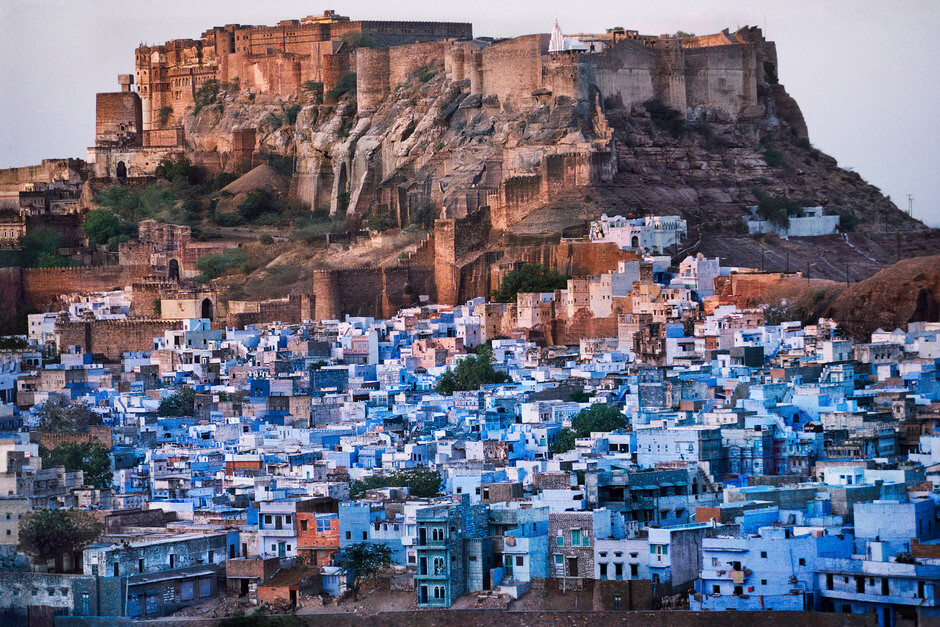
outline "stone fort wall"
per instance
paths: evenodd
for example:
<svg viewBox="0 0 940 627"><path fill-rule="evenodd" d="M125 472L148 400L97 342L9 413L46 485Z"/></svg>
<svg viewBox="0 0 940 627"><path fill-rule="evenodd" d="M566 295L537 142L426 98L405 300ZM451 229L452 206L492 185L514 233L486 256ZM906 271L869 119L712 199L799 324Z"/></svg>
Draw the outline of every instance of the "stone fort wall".
<svg viewBox="0 0 940 627"><path fill-rule="evenodd" d="M104 320L70 322L56 321L57 350L64 350L77 345L82 351L103 356L110 361L120 361L125 351L146 351L153 350L154 338L161 336L168 330L181 330L184 322L147 318L114 321Z"/></svg>

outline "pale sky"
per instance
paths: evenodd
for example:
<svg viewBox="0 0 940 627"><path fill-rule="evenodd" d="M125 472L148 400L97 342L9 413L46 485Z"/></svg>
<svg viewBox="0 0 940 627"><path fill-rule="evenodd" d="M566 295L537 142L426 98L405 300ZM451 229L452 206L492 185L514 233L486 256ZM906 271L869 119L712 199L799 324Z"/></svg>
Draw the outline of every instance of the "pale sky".
<svg viewBox="0 0 940 627"><path fill-rule="evenodd" d="M813 144L890 195L900 209L907 210L907 194L914 195L914 216L940 227L940 122L940 71L940 0L642 0L628 1L514 0L465 2L369 0L316 2L281 0L0 0L0 168L34 164L43 158L80 157L94 140L95 93L118 90L116 74L134 72L134 50L139 43L160 43L173 38L196 38L210 27L227 23L270 24L333 9L354 19L471 21L476 36L511 36L550 31L556 16L564 33L599 32L614 25L648 34L675 33L678 29L701 35L756 24L777 44L780 80L802 108Z"/></svg>

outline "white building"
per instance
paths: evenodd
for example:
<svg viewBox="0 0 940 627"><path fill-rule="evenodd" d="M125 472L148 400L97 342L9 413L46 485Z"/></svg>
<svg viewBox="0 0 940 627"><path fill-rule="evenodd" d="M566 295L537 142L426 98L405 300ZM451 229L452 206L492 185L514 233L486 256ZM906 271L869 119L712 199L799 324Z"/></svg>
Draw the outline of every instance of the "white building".
<svg viewBox="0 0 940 627"><path fill-rule="evenodd" d="M655 253L662 253L683 240L687 235L687 222L678 216L649 216L644 218L631 220L621 216L608 217L605 213L601 218L591 223L590 235L593 242L615 242L621 249L639 250Z"/></svg>
<svg viewBox="0 0 940 627"><path fill-rule="evenodd" d="M836 233L839 225L840 215L824 215L823 207L802 207L800 215L789 216L789 224L788 228L782 228L766 220L760 219L756 214L757 206L748 207L751 212L750 216L744 217L748 227L749 234L766 233L772 233L784 238L791 237L807 237L828 235Z"/></svg>

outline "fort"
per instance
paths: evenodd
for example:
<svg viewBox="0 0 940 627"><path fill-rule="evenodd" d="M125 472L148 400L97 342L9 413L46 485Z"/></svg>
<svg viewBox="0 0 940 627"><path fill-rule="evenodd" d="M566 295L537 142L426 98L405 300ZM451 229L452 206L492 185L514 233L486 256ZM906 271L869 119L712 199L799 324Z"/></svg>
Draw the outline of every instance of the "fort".
<svg viewBox="0 0 940 627"><path fill-rule="evenodd" d="M372 214L387 213L399 228L430 212L433 229L421 243L384 267L353 267L313 270L308 295L261 301L226 302L220 289L190 284L201 256L220 253L236 243L195 241L190 228L142 221L138 240L119 245L118 266L56 271L2 271L0 282L16 303L48 304L77 289L95 291L133 284L132 315L177 318L200 314L208 301L214 325L340 317L345 314L390 316L396 309L428 300L451 304L488 294L508 271L522 263L540 263L571 277L614 270L618 261L633 258L613 242L593 243L583 237L585 199L597 194L631 218L655 194L672 202L712 203L708 211L725 212L759 181L773 176L756 141L770 132L805 141L808 133L798 106L779 82L776 47L754 26L702 36L674 35L648 36L629 30L571 36L576 45L557 45L560 31L499 40L475 38L470 23L359 21L330 12L268 26L224 25L207 30L197 39L177 39L136 49L134 73L118 76L120 91L97 94L95 143L87 161L50 160L37 167L0 170L0 193L23 207L28 185L83 185L81 207L92 206L94 191L107 184L145 184L163 158L184 155L212 170L242 174L274 154L291 162L289 195L317 210L345 211L350 229ZM647 106L663 107L726 136L720 151L658 137ZM354 73L356 88L338 101L307 98L308 83L321 83L325 92ZM226 92L213 109L196 114L197 92L211 80ZM11 215L0 227L14 241L29 225L23 217ZM622 129L625 117L645 120L647 136L636 140ZM588 333L595 322L571 320L570 334ZM629 206L612 188L638 185ZM667 176L653 184L641 176L654 170ZM284 115L289 102L295 108L293 122ZM552 329L548 334L563 338L570 330ZM663 213L663 202L648 214ZM836 165L819 158L820 168Z"/></svg>
<svg viewBox="0 0 940 627"><path fill-rule="evenodd" d="M136 78L142 105L142 130L160 129L160 110L171 106L175 120L181 119L187 107L191 107L199 87L211 80L227 83L238 83L241 88L269 95L290 95L299 92L306 81L321 82L327 92L345 74L355 67L350 61L351 43L358 36L382 47L448 39L468 39L472 37L472 25L467 23L389 21L353 21L328 9L322 14L295 20L284 20L273 26L256 26L232 24L213 28L203 33L199 40L179 39L153 46L141 45L136 52Z"/></svg>

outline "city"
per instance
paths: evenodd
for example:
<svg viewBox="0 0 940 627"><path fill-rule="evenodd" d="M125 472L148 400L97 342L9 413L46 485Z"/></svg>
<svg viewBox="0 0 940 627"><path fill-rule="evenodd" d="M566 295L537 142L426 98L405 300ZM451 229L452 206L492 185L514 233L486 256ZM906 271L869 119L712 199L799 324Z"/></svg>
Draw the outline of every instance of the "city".
<svg viewBox="0 0 940 627"><path fill-rule="evenodd" d="M620 27L572 35L561 31L505 39L475 36L471 23L358 21L329 11L269 27L231 24L134 52L135 73L118 76L118 91L97 94L94 143L82 158L0 169L0 580L0 615L6 625L101 625L115 621L218 625L505 623L911 625L940 623L940 235L811 145L801 109L778 80L776 45L755 26L709 35L646 35Z"/></svg>

